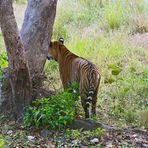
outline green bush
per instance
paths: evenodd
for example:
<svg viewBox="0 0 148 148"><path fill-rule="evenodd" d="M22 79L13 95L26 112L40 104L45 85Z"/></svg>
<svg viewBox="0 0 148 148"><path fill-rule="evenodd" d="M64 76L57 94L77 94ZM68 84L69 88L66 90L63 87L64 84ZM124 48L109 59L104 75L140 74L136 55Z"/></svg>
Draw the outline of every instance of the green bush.
<svg viewBox="0 0 148 148"><path fill-rule="evenodd" d="M28 107L26 110L24 117L24 125L27 126L33 126L37 127L42 126L61 129L65 127L69 122L73 121L75 113L75 104L78 98L75 94L70 93L67 91L63 91L65 92L61 92L56 95L51 97L52 98L44 98L34 101L32 106Z"/></svg>

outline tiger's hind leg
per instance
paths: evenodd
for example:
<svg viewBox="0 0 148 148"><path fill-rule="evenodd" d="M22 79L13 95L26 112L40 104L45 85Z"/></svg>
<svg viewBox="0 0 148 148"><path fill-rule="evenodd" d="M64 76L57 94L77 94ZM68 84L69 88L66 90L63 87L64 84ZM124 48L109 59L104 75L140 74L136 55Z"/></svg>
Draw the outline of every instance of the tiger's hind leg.
<svg viewBox="0 0 148 148"><path fill-rule="evenodd" d="M95 96L92 101L92 107L91 112L93 116L96 116L96 110L97 100L97 96Z"/></svg>
<svg viewBox="0 0 148 148"><path fill-rule="evenodd" d="M87 96L85 95L80 95L81 97L81 103L85 113L85 119L90 118L90 103L89 105L86 101Z"/></svg>

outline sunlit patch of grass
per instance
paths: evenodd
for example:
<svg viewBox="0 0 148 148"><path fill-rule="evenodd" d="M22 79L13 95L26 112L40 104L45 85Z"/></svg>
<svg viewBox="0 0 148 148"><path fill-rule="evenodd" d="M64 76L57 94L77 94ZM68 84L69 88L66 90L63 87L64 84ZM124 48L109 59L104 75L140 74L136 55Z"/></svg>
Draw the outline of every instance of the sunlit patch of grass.
<svg viewBox="0 0 148 148"><path fill-rule="evenodd" d="M4 41L2 33L0 33L0 50L3 50L5 47Z"/></svg>
<svg viewBox="0 0 148 148"><path fill-rule="evenodd" d="M107 25L108 23L109 28L113 29L121 27L120 26L122 22L123 24L123 20L124 10L122 4L122 2L120 1L112 1L107 5L106 5L104 9L105 14L105 18L107 21Z"/></svg>

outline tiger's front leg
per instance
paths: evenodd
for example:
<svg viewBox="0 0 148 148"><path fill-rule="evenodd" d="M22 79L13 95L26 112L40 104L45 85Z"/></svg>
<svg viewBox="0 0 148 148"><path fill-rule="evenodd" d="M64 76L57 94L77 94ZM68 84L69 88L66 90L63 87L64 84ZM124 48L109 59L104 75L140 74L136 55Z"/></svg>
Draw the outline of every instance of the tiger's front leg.
<svg viewBox="0 0 148 148"><path fill-rule="evenodd" d="M64 77L61 76L62 83L64 90L68 89L69 87L69 80Z"/></svg>

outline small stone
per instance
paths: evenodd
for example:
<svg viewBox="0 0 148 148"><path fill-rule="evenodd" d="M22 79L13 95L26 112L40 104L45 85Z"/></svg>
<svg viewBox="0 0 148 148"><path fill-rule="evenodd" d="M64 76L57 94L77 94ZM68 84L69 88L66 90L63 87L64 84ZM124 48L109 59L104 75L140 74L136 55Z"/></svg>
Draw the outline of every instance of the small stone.
<svg viewBox="0 0 148 148"><path fill-rule="evenodd" d="M33 136L28 136L28 140L31 141L32 141L36 138Z"/></svg>
<svg viewBox="0 0 148 148"><path fill-rule="evenodd" d="M47 137L50 132L48 129L43 129L42 131L41 129L40 135L45 138Z"/></svg>
<svg viewBox="0 0 148 148"><path fill-rule="evenodd" d="M74 144L78 144L80 142L77 138L76 140L73 140L72 143Z"/></svg>
<svg viewBox="0 0 148 148"><path fill-rule="evenodd" d="M97 138L95 138L89 141L93 144L98 143L99 143L99 139Z"/></svg>
<svg viewBox="0 0 148 148"><path fill-rule="evenodd" d="M6 133L10 136L14 135L13 134L13 131L11 130L10 130Z"/></svg>

